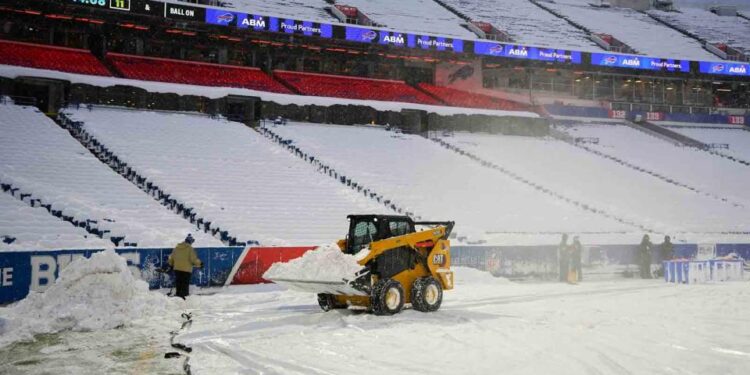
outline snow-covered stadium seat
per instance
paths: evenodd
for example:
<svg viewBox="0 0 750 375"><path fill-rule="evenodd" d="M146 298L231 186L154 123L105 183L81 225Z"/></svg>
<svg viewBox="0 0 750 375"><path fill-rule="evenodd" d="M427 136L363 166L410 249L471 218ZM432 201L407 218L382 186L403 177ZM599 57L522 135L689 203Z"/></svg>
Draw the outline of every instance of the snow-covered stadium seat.
<svg viewBox="0 0 750 375"><path fill-rule="evenodd" d="M439 105L439 101L408 85L403 81L371 79L366 78L285 71L274 71L274 76L293 87L303 95L333 97L354 99L388 101Z"/></svg>
<svg viewBox="0 0 750 375"><path fill-rule="evenodd" d="M243 67L166 59L109 53L107 59L124 77L133 79L209 86L234 87L280 93L290 93L290 91L257 68Z"/></svg>
<svg viewBox="0 0 750 375"><path fill-rule="evenodd" d="M648 13L680 29L691 33L708 42L729 44L727 45L741 49L750 54L750 20L737 17L719 16L713 13L703 9L686 7L679 10L679 12L668 12L656 10L650 10Z"/></svg>
<svg viewBox="0 0 750 375"><path fill-rule="evenodd" d="M310 164L298 159L245 125L192 114L165 113L96 108L90 112L85 110L69 112L72 118L83 122L86 130L141 174L181 201L191 205L201 216L225 229L240 239L257 241L264 245L313 245L331 242L345 236L347 229L346 215L358 213L387 213L384 207L315 170Z"/></svg>
<svg viewBox="0 0 750 375"><path fill-rule="evenodd" d="M664 233L681 233L680 238L687 238L692 241L704 241L708 239L706 233L740 231L750 228L750 213L746 210L659 179L559 140L527 137L464 133L457 133L444 139L485 159L499 164L525 177L578 200L584 201ZM633 147L631 152L636 153L637 147ZM671 148L666 148L664 152L671 152Z"/></svg>
<svg viewBox="0 0 750 375"><path fill-rule="evenodd" d="M650 56L666 58L700 60L715 60L716 56L703 49L700 42L652 19L646 14L627 8L599 8L590 6L591 0L557 0L553 3L543 3L548 7L595 33L609 34L642 54Z"/></svg>
<svg viewBox="0 0 750 375"><path fill-rule="evenodd" d="M152 246L172 246L192 232L199 246L221 245L219 241L201 232L197 233L190 223L161 206L153 199L99 161L64 130L34 108L6 104L0 106L0 174L0 180L16 187L66 216L89 223L105 233L104 237L125 237L121 245L127 242L143 247Z"/></svg>
<svg viewBox="0 0 750 375"><path fill-rule="evenodd" d="M94 56L87 50L58 47L0 40L0 64L20 66L42 69L55 70L73 73L103 76L111 76L111 74L105 66Z"/></svg>
<svg viewBox="0 0 750 375"><path fill-rule="evenodd" d="M396 0L345 0L338 3L356 7L376 23L400 32L436 34L443 36L465 39L475 39L476 35L460 25L466 22L433 0L412 0L408 1Z"/></svg>
<svg viewBox="0 0 750 375"><path fill-rule="evenodd" d="M552 48L591 51L598 51L602 50L591 40L585 32L574 27L564 20L550 13L543 10L529 1L507 0L443 0L443 1L474 20L492 23L497 28L510 34L514 41L520 44L536 46L548 46Z"/></svg>
<svg viewBox="0 0 750 375"><path fill-rule="evenodd" d="M423 90L437 97L447 104L453 106L472 108L478 108L513 111L534 111L527 105L523 104L486 95L480 94L444 87L422 83L418 86Z"/></svg>
<svg viewBox="0 0 750 375"><path fill-rule="evenodd" d="M669 129L702 142L703 143L714 147L714 151L746 161L750 161L750 131L740 128L716 127L694 127L674 126Z"/></svg>
<svg viewBox="0 0 750 375"><path fill-rule="evenodd" d="M102 248L112 243L88 233L83 229L61 220L51 215L42 207L32 207L7 193L0 192L0 251L7 250L37 250L82 248L91 249Z"/></svg>
<svg viewBox="0 0 750 375"><path fill-rule="evenodd" d="M568 133L576 137L589 137L598 138L600 142L589 147L661 174L732 201L742 203L746 208L750 206L750 178L749 167L740 164L695 148L681 147L628 126L627 125L582 125L569 128Z"/></svg>
<svg viewBox="0 0 750 375"><path fill-rule="evenodd" d="M468 242L507 243L522 244L528 241L554 243L559 240L559 233L583 231L606 232L599 240L604 241L622 240L618 232L629 232L636 229L611 219L588 212L483 166L475 161L447 150L436 143L419 136L393 133L380 128L306 124L294 124L273 129L276 133L291 140L302 149L326 162L338 171L366 185L427 220L456 220L456 234Z"/></svg>

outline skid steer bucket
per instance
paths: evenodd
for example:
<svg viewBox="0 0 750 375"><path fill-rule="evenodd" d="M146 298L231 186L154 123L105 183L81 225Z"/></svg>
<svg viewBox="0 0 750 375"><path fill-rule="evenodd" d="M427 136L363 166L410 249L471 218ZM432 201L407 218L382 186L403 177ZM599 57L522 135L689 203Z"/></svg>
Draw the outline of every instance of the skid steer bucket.
<svg viewBox="0 0 750 375"><path fill-rule="evenodd" d="M320 294L347 295L367 296L369 293L369 283L367 283L370 274L368 270L363 270L356 275L352 281L345 280L337 281L324 281L277 278L270 278L269 280L275 283L283 286L291 290Z"/></svg>

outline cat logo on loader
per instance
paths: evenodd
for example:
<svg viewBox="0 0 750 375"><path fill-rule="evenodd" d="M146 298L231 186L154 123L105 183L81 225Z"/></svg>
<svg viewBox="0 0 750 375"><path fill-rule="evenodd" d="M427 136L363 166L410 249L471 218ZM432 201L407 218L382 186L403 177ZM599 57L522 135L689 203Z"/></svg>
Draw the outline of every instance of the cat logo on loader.
<svg viewBox="0 0 750 375"><path fill-rule="evenodd" d="M428 312L437 311L441 305L444 291L453 289L453 273L450 269L450 243L448 239L455 222L414 222L409 216L367 215L349 215L350 226L347 238L338 242L341 251L356 256L363 269L359 271L353 280L343 280L339 282L319 282L303 280L275 279L270 281L298 290L317 293L320 307L325 311L353 306L366 308L376 315L390 315L398 313L409 303L417 311ZM417 232L416 227L428 227Z"/></svg>

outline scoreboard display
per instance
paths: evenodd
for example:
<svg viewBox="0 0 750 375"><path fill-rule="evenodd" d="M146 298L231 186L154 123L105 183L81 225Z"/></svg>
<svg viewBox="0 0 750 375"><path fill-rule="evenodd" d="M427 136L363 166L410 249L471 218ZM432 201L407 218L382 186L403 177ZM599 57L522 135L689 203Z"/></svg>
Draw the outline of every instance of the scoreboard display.
<svg viewBox="0 0 750 375"><path fill-rule="evenodd" d="M112 10L131 11L131 0L70 0L71 3L81 5L86 5L92 7L114 9Z"/></svg>

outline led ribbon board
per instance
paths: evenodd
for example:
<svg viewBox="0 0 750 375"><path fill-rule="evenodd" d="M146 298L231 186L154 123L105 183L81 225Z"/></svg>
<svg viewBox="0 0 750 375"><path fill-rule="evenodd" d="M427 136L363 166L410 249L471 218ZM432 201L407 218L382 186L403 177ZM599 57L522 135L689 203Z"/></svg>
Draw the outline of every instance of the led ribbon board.
<svg viewBox="0 0 750 375"><path fill-rule="evenodd" d="M314 22L263 16L217 9L206 8L205 22L209 24L224 26L232 26L244 29L251 29L255 31L263 31L280 32L292 34L299 34L309 36L317 36L325 38L332 38L333 34L333 26L329 24L314 23Z"/></svg>
<svg viewBox="0 0 750 375"><path fill-rule="evenodd" d="M700 62L699 64L701 73L721 75L750 76L750 64L737 63L725 62Z"/></svg>
<svg viewBox="0 0 750 375"><path fill-rule="evenodd" d="M464 41L459 39L455 39L424 35L394 32L347 26L345 29L345 39L349 41L364 43L387 45L416 49L442 51L452 51L458 53L464 52Z"/></svg>
<svg viewBox="0 0 750 375"><path fill-rule="evenodd" d="M592 53L592 65L620 68L626 68L663 71L682 72L690 72L690 65L689 61L683 60L663 59L632 55L605 54L599 53Z"/></svg>
<svg viewBox="0 0 750 375"><path fill-rule="evenodd" d="M474 50L475 54L480 55L501 57L533 60L555 62L578 64L582 64L582 53L578 51L572 51L530 47L519 45L512 45L490 42L476 41L474 44Z"/></svg>

